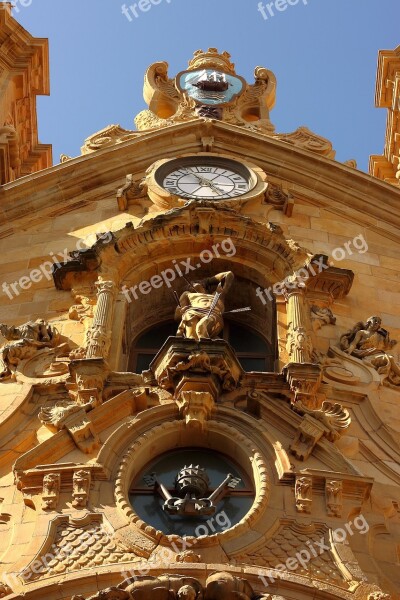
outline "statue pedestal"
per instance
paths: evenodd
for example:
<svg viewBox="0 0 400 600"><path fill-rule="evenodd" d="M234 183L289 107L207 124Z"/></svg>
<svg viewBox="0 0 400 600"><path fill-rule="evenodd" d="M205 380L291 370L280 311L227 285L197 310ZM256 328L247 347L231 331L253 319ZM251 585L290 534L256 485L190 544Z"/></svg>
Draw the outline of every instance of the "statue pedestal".
<svg viewBox="0 0 400 600"><path fill-rule="evenodd" d="M243 373L241 366L233 350L227 342L221 339L197 341L179 337L169 337L150 365L150 370L154 376L159 386L177 395L183 390L188 391L209 391L216 401L217 395L224 391L231 391L238 385Z"/></svg>

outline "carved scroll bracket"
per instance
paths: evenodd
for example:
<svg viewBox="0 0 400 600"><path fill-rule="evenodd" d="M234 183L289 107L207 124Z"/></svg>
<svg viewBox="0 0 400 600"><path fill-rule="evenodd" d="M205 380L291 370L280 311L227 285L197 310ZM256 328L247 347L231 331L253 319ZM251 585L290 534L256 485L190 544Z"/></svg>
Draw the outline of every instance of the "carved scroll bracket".
<svg viewBox="0 0 400 600"><path fill-rule="evenodd" d="M294 406L294 410L303 416L303 419L299 426L296 437L290 448L291 453L295 455L299 460L306 460L311 454L315 446L324 435L329 441L334 442L340 437L351 424L351 418L348 410L338 403L333 403L325 400L320 409L311 409L299 402Z"/></svg>
<svg viewBox="0 0 400 600"><path fill-rule="evenodd" d="M316 364L308 363L298 364L300 363L290 363L283 368L283 373L291 389L294 393L293 406L300 402L305 406L311 409L316 409L320 407L325 399L324 394L317 394L321 384L323 370L321 366Z"/></svg>

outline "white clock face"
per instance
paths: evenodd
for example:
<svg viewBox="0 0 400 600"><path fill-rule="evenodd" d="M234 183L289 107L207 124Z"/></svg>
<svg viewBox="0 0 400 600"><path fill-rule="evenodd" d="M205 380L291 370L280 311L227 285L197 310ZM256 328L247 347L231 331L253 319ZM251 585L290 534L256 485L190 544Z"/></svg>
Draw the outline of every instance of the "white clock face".
<svg viewBox="0 0 400 600"><path fill-rule="evenodd" d="M206 164L199 164L178 167L163 177L162 186L172 194L187 198L197 198L214 200L235 198L244 194L250 190L250 178L232 169L229 165L225 166L221 166Z"/></svg>

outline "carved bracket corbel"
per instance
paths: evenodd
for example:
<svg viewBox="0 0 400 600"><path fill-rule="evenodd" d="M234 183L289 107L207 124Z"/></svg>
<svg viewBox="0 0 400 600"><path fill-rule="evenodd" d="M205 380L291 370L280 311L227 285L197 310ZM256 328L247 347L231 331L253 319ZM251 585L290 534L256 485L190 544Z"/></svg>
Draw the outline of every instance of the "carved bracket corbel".
<svg viewBox="0 0 400 600"><path fill-rule="evenodd" d="M64 426L79 449L86 454L90 454L96 451L100 446L100 441L95 430L92 422L87 417L85 410L83 410L71 415L64 420Z"/></svg>
<svg viewBox="0 0 400 600"><path fill-rule="evenodd" d="M291 453L299 460L303 461L308 459L318 441L328 432L329 429L316 420L308 415L306 415L300 425L295 438L289 448Z"/></svg>
<svg viewBox="0 0 400 600"><path fill-rule="evenodd" d="M77 404L86 410L94 408L102 403L102 394L105 382L110 372L110 369L103 358L88 358L70 362L69 369L73 383L68 385L69 395Z"/></svg>
<svg viewBox="0 0 400 600"><path fill-rule="evenodd" d="M325 483L325 493L327 513L330 516L337 517L341 517L342 513L343 505L343 500L342 495L343 489L343 485L342 481L330 479L327 479Z"/></svg>
<svg viewBox="0 0 400 600"><path fill-rule="evenodd" d="M291 217L293 213L294 203L294 199L293 195L281 186L277 184L269 183L264 198L264 202L272 207L277 210L281 210L286 216Z"/></svg>
<svg viewBox="0 0 400 600"><path fill-rule="evenodd" d="M41 465L33 469L15 471L15 480L17 488L22 492L25 505L37 510L41 505L43 510L57 510L57 507L61 493L65 494L72 498L81 496L82 500L87 490L89 494L90 484L92 480L104 480L108 477L104 471L103 467L95 463L91 463L88 465L82 465L72 463L65 463Z"/></svg>
<svg viewBox="0 0 400 600"><path fill-rule="evenodd" d="M73 477L73 489L72 494L73 498L72 505L73 507L82 509L87 506L89 496L91 480L91 472L88 470L81 469L74 472Z"/></svg>
<svg viewBox="0 0 400 600"><path fill-rule="evenodd" d="M147 186L146 179L135 180L134 174L128 174L126 177L126 182L124 186L118 189L117 194L117 201L119 210L123 211L127 210L128 206L134 201L135 204L144 210L144 215L147 212L146 208L151 204L150 201L147 197Z"/></svg>
<svg viewBox="0 0 400 600"><path fill-rule="evenodd" d="M309 514L311 513L312 497L312 478L308 476L297 476L295 483L295 496L296 508L297 512Z"/></svg>
<svg viewBox="0 0 400 600"><path fill-rule="evenodd" d="M181 415L185 420L187 426L205 430L206 425L206 421L210 418L215 405L214 399L211 393L204 391L182 391L179 395L176 401Z"/></svg>
<svg viewBox="0 0 400 600"><path fill-rule="evenodd" d="M290 363L284 367L283 372L285 378L289 385L291 390L295 394L292 403L295 406L299 401L305 406L311 409L318 408L322 403L325 396L321 394L317 394L321 384L323 371L320 365L309 363Z"/></svg>
<svg viewBox="0 0 400 600"><path fill-rule="evenodd" d="M311 409L300 401L294 405L293 409L304 417L300 425L296 437L293 443L290 447L291 452L300 460L305 460L309 457L318 441L324 436L331 442L335 442L351 424L351 419L349 411L340 404L327 401L323 402L320 409Z"/></svg>
<svg viewBox="0 0 400 600"><path fill-rule="evenodd" d="M56 510L59 498L61 482L61 475L58 473L49 473L44 476L43 481L42 504L43 510Z"/></svg>

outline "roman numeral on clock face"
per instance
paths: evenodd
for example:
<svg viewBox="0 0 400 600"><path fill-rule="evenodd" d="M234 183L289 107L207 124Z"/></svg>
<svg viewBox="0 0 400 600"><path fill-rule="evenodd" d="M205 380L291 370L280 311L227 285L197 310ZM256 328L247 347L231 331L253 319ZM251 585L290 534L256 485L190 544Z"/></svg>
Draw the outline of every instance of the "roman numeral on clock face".
<svg viewBox="0 0 400 600"><path fill-rule="evenodd" d="M172 194L185 198L213 200L220 200L234 198L238 197L246 193L250 188L250 173L247 175L246 169L238 163L235 171L236 162L228 159L220 159L220 164L215 159L216 164L207 163L206 161L197 163L192 159L183 159L171 161L174 166L169 173L164 171L161 185Z"/></svg>

